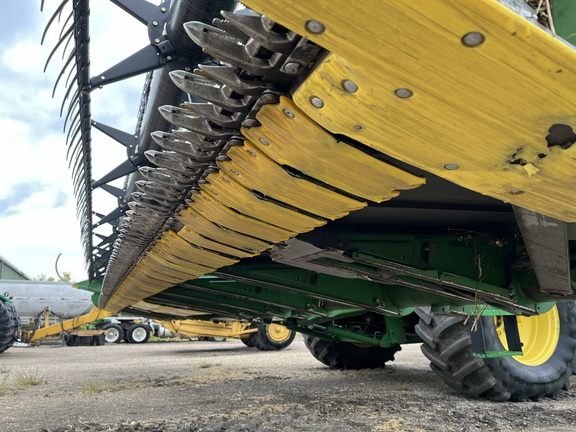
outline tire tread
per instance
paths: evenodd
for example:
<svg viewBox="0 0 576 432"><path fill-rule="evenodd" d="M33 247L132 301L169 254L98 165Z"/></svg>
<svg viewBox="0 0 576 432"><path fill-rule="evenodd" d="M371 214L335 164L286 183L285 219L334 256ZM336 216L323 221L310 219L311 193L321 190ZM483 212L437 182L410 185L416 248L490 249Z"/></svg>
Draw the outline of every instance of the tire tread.
<svg viewBox="0 0 576 432"><path fill-rule="evenodd" d="M463 317L434 315L431 311L426 317L427 310L423 308L416 310L420 320L416 327L416 331L423 341L421 348L423 353L430 362L431 369L450 387L470 397L481 397L494 401L515 401L538 400L544 397L556 398L561 390L569 388L569 378L574 370L576 346L576 302L558 303L561 320L561 342L546 367L557 367L557 374L546 381L541 377L546 375L538 370L541 366L526 366L509 357L493 358L486 359L473 356L471 345L470 326L463 326ZM484 317L486 328L491 329L491 317ZM497 336L494 329L488 335L492 343Z"/></svg>

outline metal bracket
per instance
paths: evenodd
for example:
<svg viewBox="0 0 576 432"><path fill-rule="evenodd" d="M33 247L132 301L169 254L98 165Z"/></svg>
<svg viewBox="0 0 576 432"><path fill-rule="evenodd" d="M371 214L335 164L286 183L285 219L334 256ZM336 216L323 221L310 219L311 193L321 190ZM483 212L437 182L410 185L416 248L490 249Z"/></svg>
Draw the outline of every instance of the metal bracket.
<svg viewBox="0 0 576 432"><path fill-rule="evenodd" d="M109 222L114 221L123 216L127 208L127 206L121 206L123 207L118 207L111 212L107 215L102 218L97 223L93 224L93 228L95 228Z"/></svg>
<svg viewBox="0 0 576 432"><path fill-rule="evenodd" d="M148 27L148 34L150 42L152 43L163 34L164 25L168 18L168 11L172 0L167 0L158 5L152 3L145 0L110 0L114 4Z"/></svg>
<svg viewBox="0 0 576 432"><path fill-rule="evenodd" d="M88 90L91 91L97 88L156 69L163 67L168 63L178 60L178 55L172 44L162 32L169 17L168 11L171 0L167 0L160 5L156 6L146 1L134 0L112 0L116 5L147 26L150 45L146 46L112 67L90 79Z"/></svg>
<svg viewBox="0 0 576 432"><path fill-rule="evenodd" d="M132 159L125 161L111 171L106 175L99 180L93 182L91 186L93 190L102 185L124 176L133 172L137 171L139 166L146 162L145 158L141 155L139 155Z"/></svg>
<svg viewBox="0 0 576 432"><path fill-rule="evenodd" d="M348 342L365 344L370 346L389 347L401 343L396 334L392 335L385 333L381 338L368 336L343 328L331 325L314 324L308 327L299 326L289 322L287 325L288 328L298 331L298 332L325 340L337 342ZM398 322L398 327L400 324L400 320L394 320Z"/></svg>
<svg viewBox="0 0 576 432"><path fill-rule="evenodd" d="M573 294L570 275L570 258L568 244L568 227L566 222L519 207L513 206L515 216L542 292L551 295L569 295Z"/></svg>
<svg viewBox="0 0 576 432"><path fill-rule="evenodd" d="M321 273L345 278L354 279L360 276L351 270L335 268L329 264L324 266L321 260L326 258L347 263L352 263L352 260L344 256L342 251L334 250L324 250L316 247L310 244L294 238L287 241L282 245L278 245L271 250L271 257L273 261Z"/></svg>
<svg viewBox="0 0 576 432"><path fill-rule="evenodd" d="M478 320L476 330L471 332L472 349L474 357L485 358L494 358L512 356L519 356L523 355L522 349L522 345L519 334L516 316L512 315L504 315L502 317L504 324L504 328L508 345L508 350L487 350L483 323L482 319Z"/></svg>

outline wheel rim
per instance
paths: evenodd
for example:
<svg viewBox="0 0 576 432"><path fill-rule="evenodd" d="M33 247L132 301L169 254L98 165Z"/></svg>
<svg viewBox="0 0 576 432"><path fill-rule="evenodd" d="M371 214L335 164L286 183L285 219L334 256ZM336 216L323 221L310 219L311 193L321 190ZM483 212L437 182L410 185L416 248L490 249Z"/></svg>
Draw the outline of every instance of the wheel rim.
<svg viewBox="0 0 576 432"><path fill-rule="evenodd" d="M135 328L132 333L132 339L136 342L142 342L146 337L146 331L144 328L141 327Z"/></svg>
<svg viewBox="0 0 576 432"><path fill-rule="evenodd" d="M267 327L267 332L269 339L275 342L282 342L286 340L290 337L291 331L285 327L281 325L273 324L269 324Z"/></svg>
<svg viewBox="0 0 576 432"><path fill-rule="evenodd" d="M543 314L530 317L526 317L518 316L517 319L520 338L522 345L523 355L513 357L517 362L530 366L537 366L546 362L553 354L558 344L560 333L560 322L558 310L555 305L551 310ZM498 316L494 318L497 333L500 340L505 349L508 349L502 316Z"/></svg>
<svg viewBox="0 0 576 432"><path fill-rule="evenodd" d="M105 334L105 338L106 342L114 342L119 339L119 334L118 329L114 328L110 328L106 330Z"/></svg>

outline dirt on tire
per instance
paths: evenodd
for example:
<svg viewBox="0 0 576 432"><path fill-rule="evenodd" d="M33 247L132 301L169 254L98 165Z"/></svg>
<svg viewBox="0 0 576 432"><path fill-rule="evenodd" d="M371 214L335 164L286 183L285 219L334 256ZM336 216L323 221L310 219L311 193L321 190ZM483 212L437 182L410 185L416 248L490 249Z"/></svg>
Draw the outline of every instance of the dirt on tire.
<svg viewBox="0 0 576 432"><path fill-rule="evenodd" d="M300 335L286 350L262 352L245 346L239 339L219 343L194 341L138 344L108 344L101 346L69 347L54 343L32 348L11 348L0 356L0 432L41 431L61 432L82 431L245 431L443 431L561 431L576 430L576 390L562 391L557 400L545 399L538 402L500 403L465 398L449 388L432 372L418 345L406 346L395 355L396 360L382 369L356 370L331 370L313 358L304 345Z"/></svg>

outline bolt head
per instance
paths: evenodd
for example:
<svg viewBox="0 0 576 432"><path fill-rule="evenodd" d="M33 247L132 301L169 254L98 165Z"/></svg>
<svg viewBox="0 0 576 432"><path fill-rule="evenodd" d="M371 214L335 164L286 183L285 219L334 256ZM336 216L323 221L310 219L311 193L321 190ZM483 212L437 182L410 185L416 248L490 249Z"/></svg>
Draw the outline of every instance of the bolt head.
<svg viewBox="0 0 576 432"><path fill-rule="evenodd" d="M310 33L317 34L323 33L325 30L325 26L320 22L316 20L310 20L306 22L306 30L310 32Z"/></svg>
<svg viewBox="0 0 576 432"><path fill-rule="evenodd" d="M261 96L261 102L268 104L276 103L278 99L277 99L276 95L270 93L266 93Z"/></svg>
<svg viewBox="0 0 576 432"><path fill-rule="evenodd" d="M444 165L444 168L447 170L458 170L460 168L459 165L451 163L452 164L448 164Z"/></svg>
<svg viewBox="0 0 576 432"><path fill-rule="evenodd" d="M394 91L395 95L400 98L409 98L413 96L413 91L407 88L399 88Z"/></svg>
<svg viewBox="0 0 576 432"><path fill-rule="evenodd" d="M320 109L324 107L324 103L323 100L316 96L312 96L311 98L310 96L310 103L316 108Z"/></svg>
<svg viewBox="0 0 576 432"><path fill-rule="evenodd" d="M347 92L350 93L356 93L354 92L358 91L358 85L354 82L348 79L344 79L341 84L343 89Z"/></svg>
<svg viewBox="0 0 576 432"><path fill-rule="evenodd" d="M482 33L478 32L470 32L461 37L461 41L465 47L476 47L484 43L485 39L485 37Z"/></svg>
<svg viewBox="0 0 576 432"><path fill-rule="evenodd" d="M271 19L265 16L262 16L262 22L265 28L271 31L275 24Z"/></svg>
<svg viewBox="0 0 576 432"><path fill-rule="evenodd" d="M284 71L289 74L297 74L300 68L300 64L296 62L289 62L284 65Z"/></svg>

